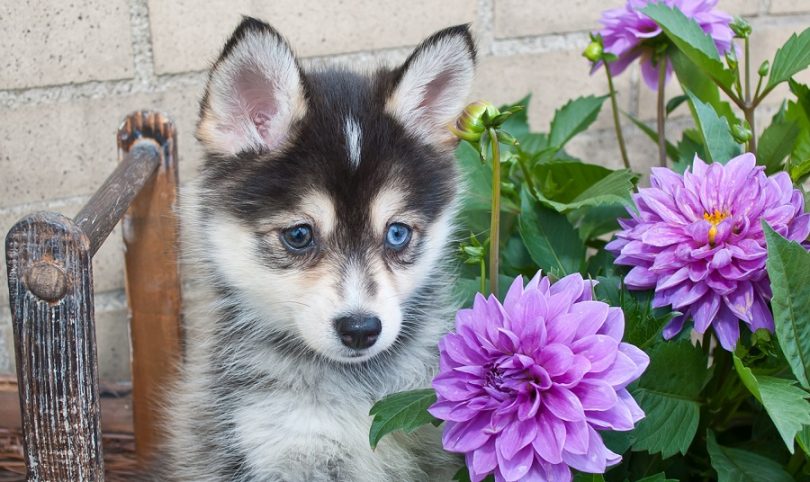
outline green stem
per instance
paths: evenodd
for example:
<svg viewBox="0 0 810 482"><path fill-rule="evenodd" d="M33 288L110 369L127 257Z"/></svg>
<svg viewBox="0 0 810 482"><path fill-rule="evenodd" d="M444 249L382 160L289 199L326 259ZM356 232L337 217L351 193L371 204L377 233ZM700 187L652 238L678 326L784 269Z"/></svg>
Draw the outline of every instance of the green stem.
<svg viewBox="0 0 810 482"><path fill-rule="evenodd" d="M480 267L480 293L486 293L486 263L482 256L479 263Z"/></svg>
<svg viewBox="0 0 810 482"><path fill-rule="evenodd" d="M659 161L660 166L667 167L665 127L665 86L667 63L667 59L662 56L658 59L659 65L658 87L657 110L657 129L658 139Z"/></svg>
<svg viewBox="0 0 810 482"><path fill-rule="evenodd" d="M618 105L612 75L606 62L604 68L607 78L611 102L614 125L617 139L619 146L622 159L625 168L631 169L620 122Z"/></svg>
<svg viewBox="0 0 810 482"><path fill-rule="evenodd" d="M755 105L754 100L751 95L751 88L750 65L751 60L750 55L750 42L748 37L744 38L745 60L745 92L743 112L751 130L751 137L748 144L748 151L756 155L756 137L755 114L754 115ZM756 89L759 90L759 84Z"/></svg>
<svg viewBox="0 0 810 482"><path fill-rule="evenodd" d="M489 134L492 151L492 195L491 212L490 235L490 251L489 255L490 269L490 292L496 296L498 295L499 262L499 243L500 221L500 193L501 189L500 156L499 142L496 130L490 127Z"/></svg>

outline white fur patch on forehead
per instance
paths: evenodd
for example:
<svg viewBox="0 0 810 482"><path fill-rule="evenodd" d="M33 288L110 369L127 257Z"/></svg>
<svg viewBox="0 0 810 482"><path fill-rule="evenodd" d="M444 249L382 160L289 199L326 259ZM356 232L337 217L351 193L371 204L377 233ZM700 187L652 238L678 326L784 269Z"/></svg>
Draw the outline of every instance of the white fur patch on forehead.
<svg viewBox="0 0 810 482"><path fill-rule="evenodd" d="M420 45L404 64L402 75L386 105L386 111L402 122L405 127L420 135L427 136L435 142L443 143L453 138L447 127L462 111L473 81L475 58L474 49L469 31L465 25L446 29L435 34Z"/></svg>
<svg viewBox="0 0 810 482"><path fill-rule="evenodd" d="M197 132L198 137L210 153L233 155L248 149L275 149L282 145L288 135L291 124L305 115L306 108L300 70L292 51L281 36L267 25L253 19L245 19L236 30L221 56L212 69L207 86L207 99L204 104Z"/></svg>
<svg viewBox="0 0 810 482"><path fill-rule="evenodd" d="M359 165L361 160L362 140L362 130L357 120L353 117L350 116L345 119L344 128L344 133L349 159L353 168L357 168Z"/></svg>

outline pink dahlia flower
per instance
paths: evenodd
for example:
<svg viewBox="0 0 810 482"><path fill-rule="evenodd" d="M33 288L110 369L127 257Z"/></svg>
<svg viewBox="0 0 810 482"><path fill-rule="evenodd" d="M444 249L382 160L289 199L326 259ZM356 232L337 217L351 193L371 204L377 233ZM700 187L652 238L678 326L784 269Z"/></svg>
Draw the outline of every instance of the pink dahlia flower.
<svg viewBox="0 0 810 482"><path fill-rule="evenodd" d="M597 430L631 430L644 414L625 387L640 376L650 362L648 356L633 345L621 342L624 329L623 311L591 299L593 282L584 280L577 274L568 276L553 284L539 273L525 287L519 276L511 286L502 305L493 295L487 300L479 293L472 309L459 310L456 319L456 332L451 332L440 341L440 372L433 382L438 400L428 411L446 422L442 441L446 450L465 454L471 478L476 482L493 473L496 481L565 481L571 479L570 467L589 473L603 473L607 466L620 462L620 456L606 448Z"/></svg>
<svg viewBox="0 0 810 482"><path fill-rule="evenodd" d="M634 196L636 210L628 209L632 218L619 221L623 229L606 248L619 255L615 263L634 266L624 280L627 288L639 290L655 289L654 307L670 306L684 314L672 320L664 329L664 338L671 338L681 331L687 318L693 319L696 331L702 334L711 326L725 350L733 350L740 336L739 319L752 331L763 328L773 332L774 322L768 306L771 290L765 267L767 252L761 221L765 221L776 231L790 240L804 242L810 232L810 216L804 212L803 194L794 188L788 175L784 171L767 178L763 166L756 166L754 155L747 153L730 160L726 165L716 163L708 165L696 157L691 169L680 175L666 168L652 168L651 188L641 189Z"/></svg>
<svg viewBox="0 0 810 482"><path fill-rule="evenodd" d="M652 62L655 48L653 39L659 36L662 32L661 28L651 19L640 11L653 0L628 0L625 6L604 11L600 21L604 26L600 32L604 43L604 51L615 55L619 58L608 65L612 74L617 75L624 71L631 62L640 57L642 75L648 86L654 90L658 87L658 67ZM665 0L661 3L680 9L688 18L694 19L706 33L712 37L721 55L729 51L732 46L733 33L729 25L732 19L730 15L715 9L718 0ZM672 72L671 62L667 61L667 80Z"/></svg>

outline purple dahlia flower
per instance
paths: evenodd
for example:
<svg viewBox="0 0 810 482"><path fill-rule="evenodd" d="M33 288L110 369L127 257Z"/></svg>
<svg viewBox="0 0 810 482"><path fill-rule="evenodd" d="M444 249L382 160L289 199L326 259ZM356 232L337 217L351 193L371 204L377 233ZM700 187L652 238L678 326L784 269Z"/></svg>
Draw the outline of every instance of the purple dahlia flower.
<svg viewBox="0 0 810 482"><path fill-rule="evenodd" d="M447 451L465 453L467 466L474 482L494 473L496 481L565 481L571 479L570 467L589 473L603 473L607 466L620 462L620 456L606 448L597 430L631 430L644 414L625 387L640 376L650 362L648 356L633 345L621 342L624 329L623 311L591 299L593 283L575 273L552 284L538 273L524 288L522 278L518 277L511 286L502 305L493 295L488 300L477 294L473 308L460 310L456 318L456 331L448 334L440 341L440 372L433 382L438 401L428 409L431 414L446 421L442 443Z"/></svg>
<svg viewBox="0 0 810 482"><path fill-rule="evenodd" d="M632 218L620 220L622 230L606 248L619 255L615 263L634 266L624 280L629 289L655 289L653 307L669 306L684 314L672 320L664 329L664 338L671 338L682 330L685 320L692 318L697 332L702 334L711 326L725 350L733 350L740 336L739 320L743 320L751 331L763 328L774 331L773 318L768 306L771 290L765 267L767 252L761 221L765 220L775 231L791 240L804 242L810 232L810 215L804 213L803 193L794 188L788 175L784 171L767 178L763 166L756 166L754 155L747 153L730 160L726 165L716 163L708 165L696 157L691 169L680 175L666 168L652 168L651 188L641 189L634 196L636 210L628 209Z"/></svg>
<svg viewBox="0 0 810 482"><path fill-rule="evenodd" d="M631 62L640 57L642 75L648 86L654 90L658 87L658 68L653 62L654 47L648 41L660 35L663 31L654 21L640 11L653 0L628 0L625 6L604 11L600 21L604 26L600 32L604 43L604 51L616 55L619 59L609 64L610 72L615 76L624 71ZM670 7L676 7L688 17L694 19L706 33L712 37L721 55L729 51L732 46L733 33L729 25L732 19L730 15L715 9L718 0L665 0L661 2ZM667 61L667 80L672 72L671 62Z"/></svg>

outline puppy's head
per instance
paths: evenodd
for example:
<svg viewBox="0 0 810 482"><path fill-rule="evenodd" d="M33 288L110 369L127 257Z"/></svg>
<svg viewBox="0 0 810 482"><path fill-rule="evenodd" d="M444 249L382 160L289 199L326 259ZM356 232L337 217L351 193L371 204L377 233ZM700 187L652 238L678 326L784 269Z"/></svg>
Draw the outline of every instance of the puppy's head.
<svg viewBox="0 0 810 482"><path fill-rule="evenodd" d="M424 322L409 319L408 303L435 273L451 230L457 187L457 172L452 152L455 143L447 127L461 111L472 81L475 53L470 33L465 25L446 29L425 40L400 67L367 76L340 70L304 72L286 41L268 25L249 17L238 27L211 70L196 134L207 152L199 198L200 229L208 258L222 284L244 307L257 315L251 328L257 339L276 340L345 363L365 360L391 347L402 336L405 325Z"/></svg>

